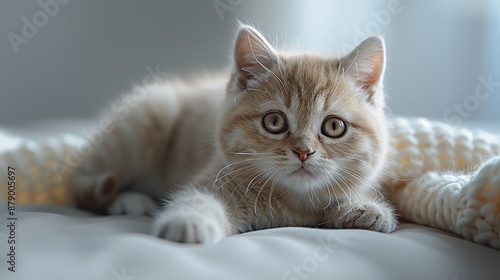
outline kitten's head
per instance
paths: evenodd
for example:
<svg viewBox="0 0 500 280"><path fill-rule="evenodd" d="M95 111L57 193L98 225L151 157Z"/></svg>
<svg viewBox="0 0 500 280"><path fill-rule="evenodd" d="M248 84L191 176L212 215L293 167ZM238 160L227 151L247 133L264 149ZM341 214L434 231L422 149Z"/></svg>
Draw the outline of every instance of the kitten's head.
<svg viewBox="0 0 500 280"><path fill-rule="evenodd" d="M277 53L258 31L249 26L241 25L236 39L234 53L234 68L228 87L224 111L221 115L217 139L219 153L230 163L236 162L248 171L244 176L255 175L260 182L275 182L282 186L298 192L331 188L336 188L337 193L348 192L346 188L364 184L379 173L386 153L387 135L382 84L385 63L384 42L381 37L370 37L349 54L340 58L334 58L311 55L289 55Z"/></svg>

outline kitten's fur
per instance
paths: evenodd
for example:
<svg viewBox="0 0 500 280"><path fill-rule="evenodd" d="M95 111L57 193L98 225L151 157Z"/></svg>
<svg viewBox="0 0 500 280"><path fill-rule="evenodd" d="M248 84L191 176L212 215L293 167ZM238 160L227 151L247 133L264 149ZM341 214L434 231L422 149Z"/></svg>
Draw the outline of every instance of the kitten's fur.
<svg viewBox="0 0 500 280"><path fill-rule="evenodd" d="M80 206L112 213L148 213L154 206L150 198L125 189L133 185L144 186L142 178L155 176L166 193L168 202L155 218L153 234L165 239L182 242L214 242L234 233L274 227L293 226L340 228L362 228L388 233L395 230L397 223L392 209L378 192L379 181L387 151L388 141L382 85L385 62L384 43L381 37L370 37L344 58L333 58L310 55L289 55L278 53L253 27L241 25L235 42L233 71L229 74L209 75L191 80L168 80L136 89L146 96L135 108L115 112L112 132L104 135L104 141L92 153L74 176L75 196ZM346 128L344 134L340 121L335 128L323 126L331 116L343 120ZM327 137L325 131L337 134L338 138ZM266 127L280 130L271 134ZM279 114L270 116L262 120L270 112Z"/></svg>

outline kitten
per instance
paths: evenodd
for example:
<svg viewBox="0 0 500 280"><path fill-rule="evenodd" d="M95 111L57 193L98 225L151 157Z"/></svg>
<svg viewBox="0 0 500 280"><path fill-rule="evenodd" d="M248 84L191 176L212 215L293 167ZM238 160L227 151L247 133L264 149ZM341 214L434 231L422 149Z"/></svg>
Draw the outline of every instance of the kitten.
<svg viewBox="0 0 500 280"><path fill-rule="evenodd" d="M168 202L155 218L152 232L156 236L178 242L199 243L216 242L229 235L259 229L290 226L367 229L387 233L395 231L397 224L392 207L385 202L378 188L388 144L388 130L384 111L385 105L382 85L385 63L384 40L380 37L368 38L349 54L338 59L307 54L293 55L276 52L261 34L250 26L241 25L234 46L234 65L230 74L209 75L191 80L173 80L152 84L145 88L136 89L147 97L128 113L113 114L114 131L105 136L73 179L76 199L84 208L105 209L111 214L128 213L138 214L151 212L155 205L149 197L130 191L130 185L141 185L141 179L154 174L168 197Z"/></svg>

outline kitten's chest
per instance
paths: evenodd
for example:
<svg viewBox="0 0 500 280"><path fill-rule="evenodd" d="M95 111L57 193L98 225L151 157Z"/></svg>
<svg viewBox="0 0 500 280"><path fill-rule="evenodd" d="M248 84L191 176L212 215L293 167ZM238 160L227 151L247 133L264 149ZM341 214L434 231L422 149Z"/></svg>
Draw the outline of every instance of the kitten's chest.
<svg viewBox="0 0 500 280"><path fill-rule="evenodd" d="M239 231L245 231L281 227L320 227L326 223L326 216L324 210L314 209L310 209L308 206L303 208L291 205L285 205L275 202L274 205L264 203L260 205L261 211L248 214L249 213L239 213L236 215L241 217L241 221L246 221L236 226ZM236 220L240 220L238 217Z"/></svg>
<svg viewBox="0 0 500 280"><path fill-rule="evenodd" d="M319 227L326 222L326 217L327 209L313 205L306 197L302 198L290 198L290 194L278 186L271 187L266 185L253 187L248 189L246 185L239 182L236 186L225 189L224 197L228 198L227 203L228 212L236 223L236 231L243 232L269 228L297 226L298 227Z"/></svg>

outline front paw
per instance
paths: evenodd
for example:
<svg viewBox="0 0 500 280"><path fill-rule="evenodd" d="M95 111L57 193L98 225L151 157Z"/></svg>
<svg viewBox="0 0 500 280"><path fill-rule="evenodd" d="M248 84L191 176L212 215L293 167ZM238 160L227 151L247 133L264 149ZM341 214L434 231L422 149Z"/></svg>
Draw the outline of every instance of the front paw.
<svg viewBox="0 0 500 280"><path fill-rule="evenodd" d="M216 243L226 236L224 227L216 218L200 212L187 214L187 213L180 211L168 211L156 219L156 220L153 226L153 235L171 241L183 243Z"/></svg>
<svg viewBox="0 0 500 280"><path fill-rule="evenodd" d="M119 194L107 209L108 214L113 215L151 215L154 211L156 207L155 202L149 197L145 195L139 193L131 192L124 192Z"/></svg>
<svg viewBox="0 0 500 280"><path fill-rule="evenodd" d="M396 230L397 226L397 221L391 207L385 204L373 202L367 202L363 204L358 204L350 206L346 205L344 209L341 208L334 220L334 227L345 229L365 229L385 233L390 233Z"/></svg>

